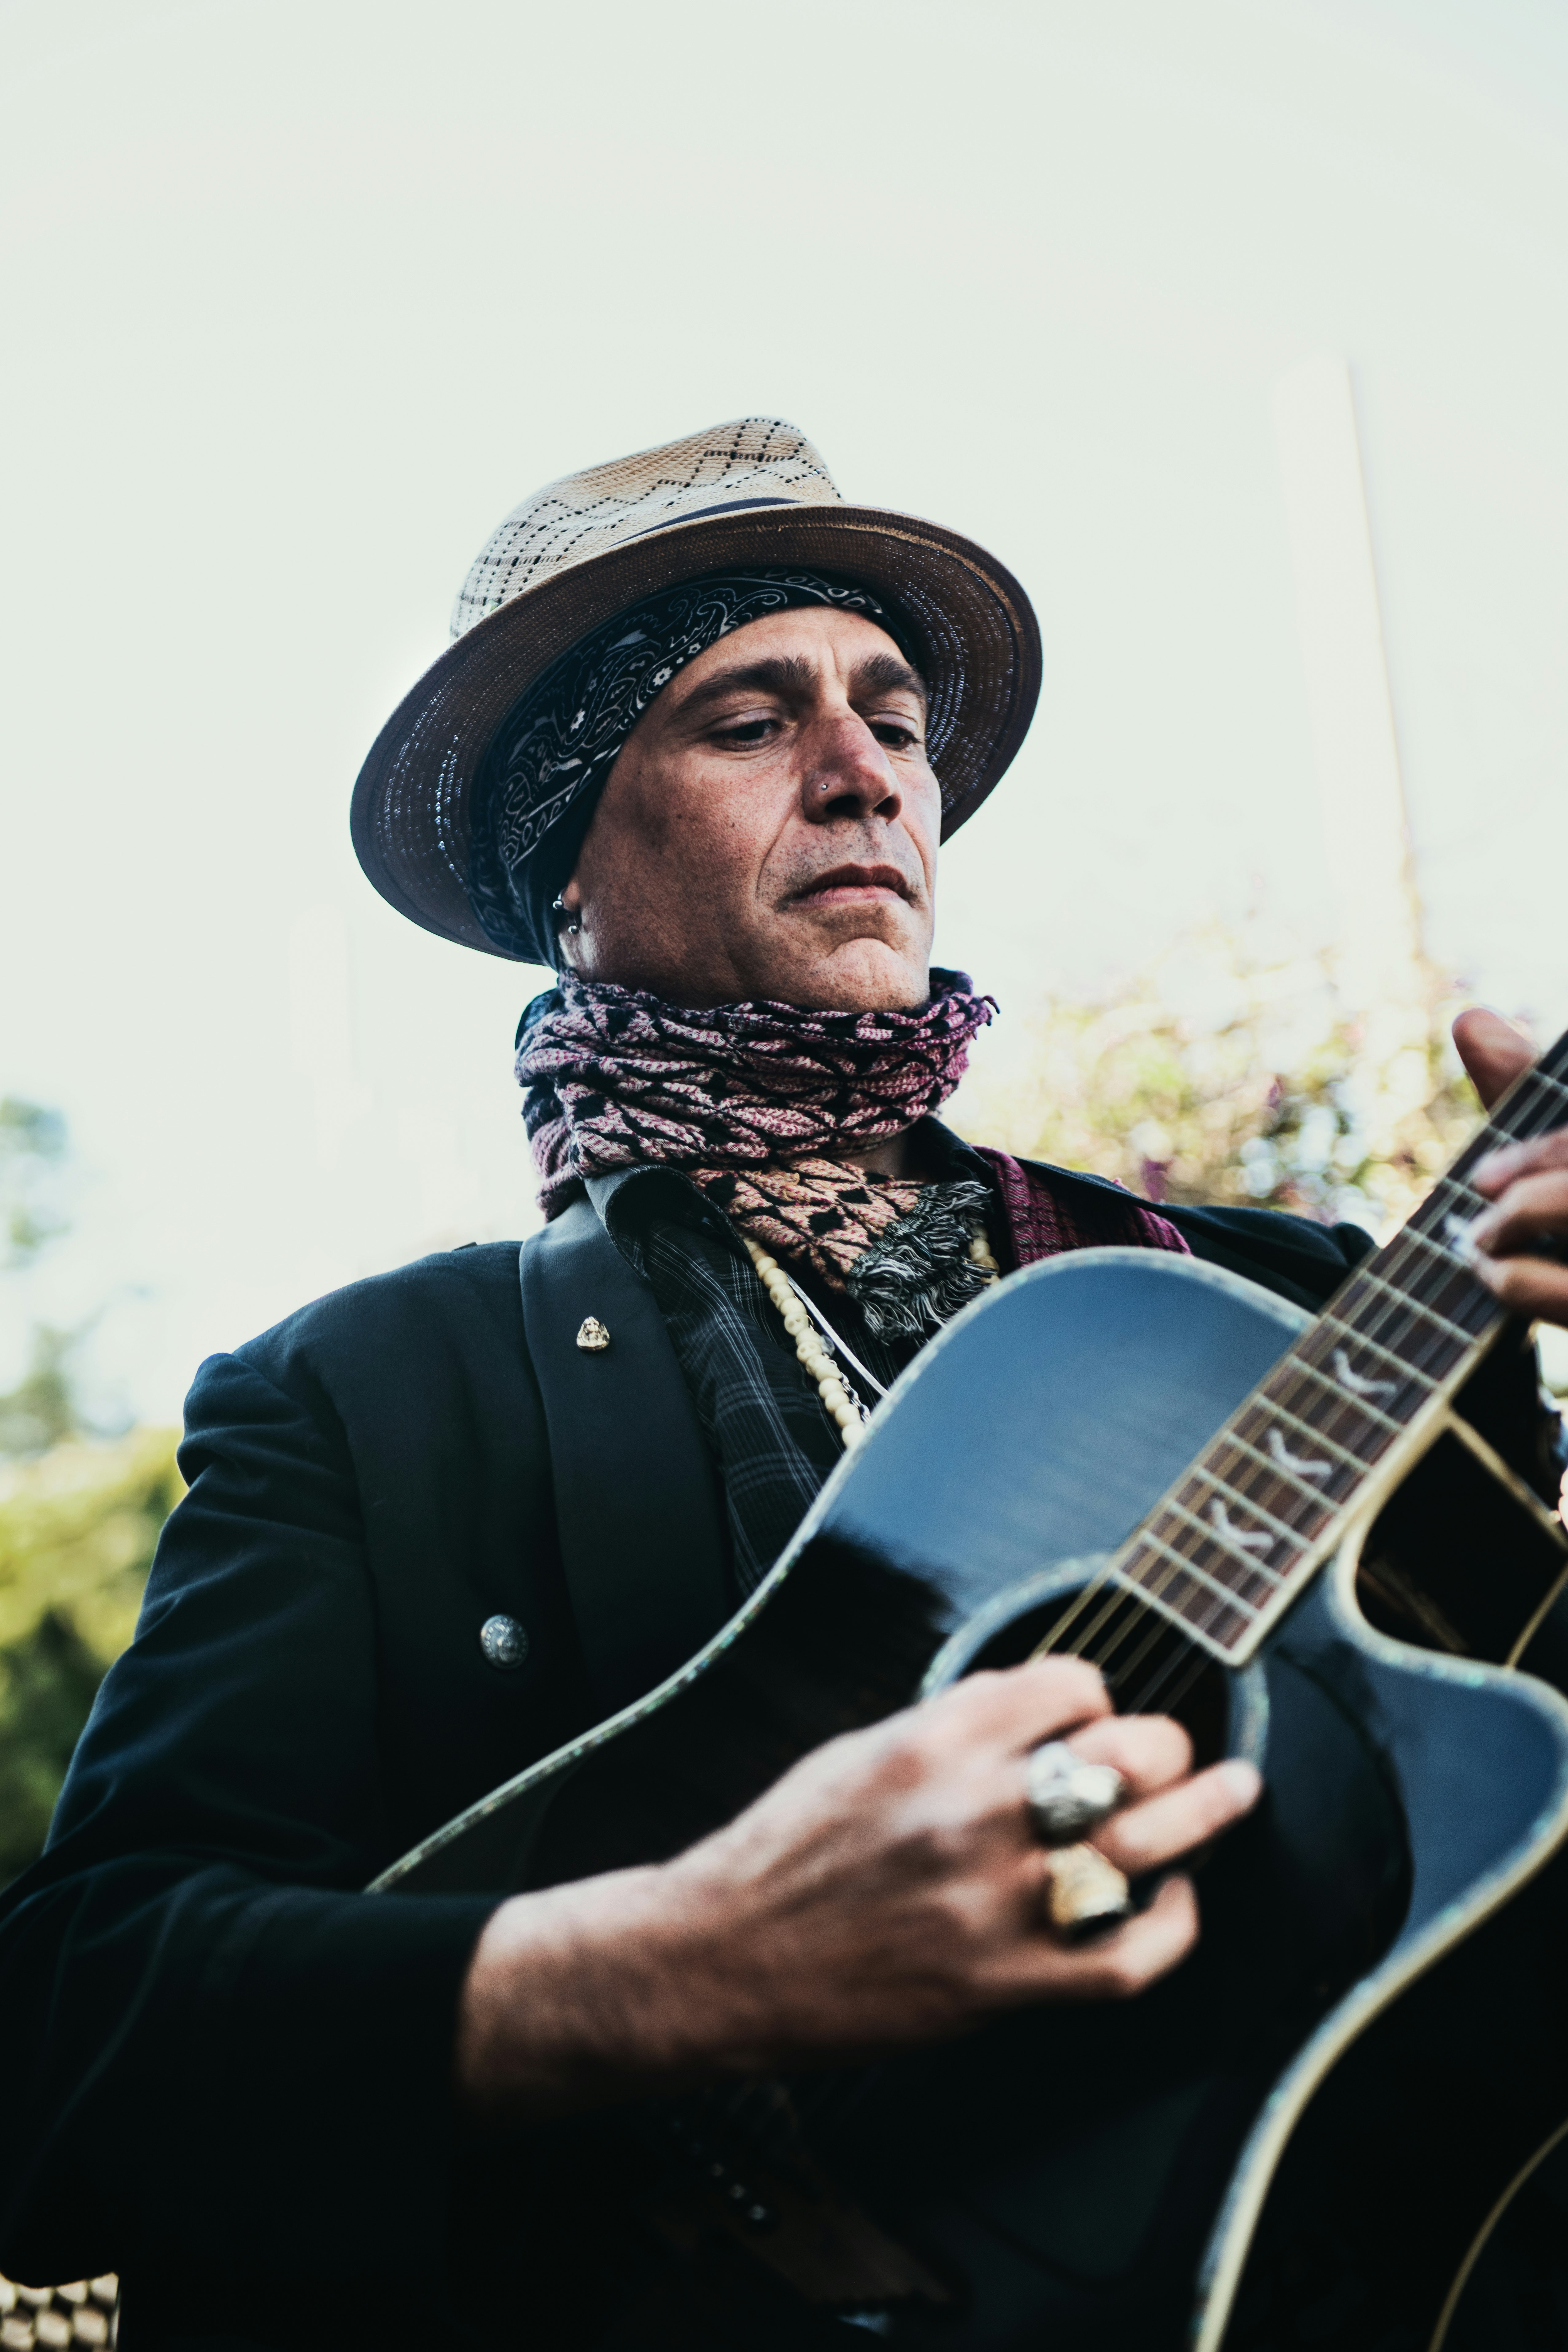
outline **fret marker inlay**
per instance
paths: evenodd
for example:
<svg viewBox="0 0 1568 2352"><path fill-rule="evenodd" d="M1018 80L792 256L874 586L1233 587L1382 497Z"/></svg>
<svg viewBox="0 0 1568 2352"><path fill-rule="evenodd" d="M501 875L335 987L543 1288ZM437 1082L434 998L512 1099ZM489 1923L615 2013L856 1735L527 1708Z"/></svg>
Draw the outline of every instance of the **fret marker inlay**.
<svg viewBox="0 0 1568 2352"><path fill-rule="evenodd" d="M1110 1563L1109 1575L1127 1590L1128 1612L1092 1621L1110 1623L1107 1652L1130 1643L1133 1665L1152 1651L1153 1633L1138 1631L1145 1608L1176 1626L1188 1643L1230 1663L1246 1662L1337 1545L1376 1482L1395 1481L1406 1465L1406 1447L1466 1378L1502 1325L1502 1310L1476 1276L1475 1224L1489 1210L1471 1178L1484 1153L1495 1146L1568 1128L1568 1034L1507 1096L1404 1229L1357 1265L1313 1326L1291 1345Z"/></svg>
<svg viewBox="0 0 1568 2352"><path fill-rule="evenodd" d="M1223 1501L1215 1496L1210 1502L1208 1515L1211 1525L1223 1540L1234 1547L1268 1549L1275 1538L1266 1530L1247 1530L1236 1525L1230 1518Z"/></svg>
<svg viewBox="0 0 1568 2352"><path fill-rule="evenodd" d="M1279 1428L1270 1426L1267 1434L1268 1451L1278 1465L1288 1473L1299 1478L1325 1479L1331 1475L1332 1465L1328 1461L1292 1454Z"/></svg>
<svg viewBox="0 0 1568 2352"><path fill-rule="evenodd" d="M1476 1254L1476 1245L1469 1223L1456 1213L1450 1213L1445 1218L1444 1230L1455 1255L1465 1265L1472 1263Z"/></svg>
<svg viewBox="0 0 1568 2352"><path fill-rule="evenodd" d="M1331 1360L1334 1371L1343 1386L1353 1395L1369 1398L1394 1395L1396 1383L1392 1381L1369 1378L1356 1373L1351 1363L1346 1350L1342 1347L1334 1351Z"/></svg>

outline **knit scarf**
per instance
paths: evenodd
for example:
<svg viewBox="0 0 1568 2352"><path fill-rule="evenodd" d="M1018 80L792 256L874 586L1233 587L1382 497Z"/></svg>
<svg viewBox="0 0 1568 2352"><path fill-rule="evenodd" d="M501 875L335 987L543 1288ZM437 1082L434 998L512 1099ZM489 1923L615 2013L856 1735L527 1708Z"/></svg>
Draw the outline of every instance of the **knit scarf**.
<svg viewBox="0 0 1568 2352"><path fill-rule="evenodd" d="M859 1295L869 1319L912 1331L934 1327L981 1286L966 1251L988 1200L977 1183L928 1185L862 1171L839 1155L899 1133L947 1100L965 1069L970 1042L996 1009L962 973L932 971L931 1000L913 1012L836 1013L759 1001L696 1012L568 971L524 1013L515 1067L547 1217L563 1206L574 1180L647 1162L682 1170L740 1231L771 1253L806 1262L827 1284Z"/></svg>

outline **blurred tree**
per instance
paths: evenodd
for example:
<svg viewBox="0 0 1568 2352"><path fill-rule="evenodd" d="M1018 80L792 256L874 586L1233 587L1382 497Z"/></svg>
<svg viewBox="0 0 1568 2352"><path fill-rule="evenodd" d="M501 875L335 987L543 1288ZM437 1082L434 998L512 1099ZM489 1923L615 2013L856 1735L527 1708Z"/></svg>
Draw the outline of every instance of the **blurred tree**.
<svg viewBox="0 0 1568 2352"><path fill-rule="evenodd" d="M9 1095L0 1099L0 1232L5 1237L6 1266L14 1270L30 1263L44 1245L66 1229L54 1197L67 1154L67 1128L60 1112Z"/></svg>
<svg viewBox="0 0 1568 2352"><path fill-rule="evenodd" d="M1479 1106L1447 1035L1451 991L1426 974L1425 1035L1374 1067L1363 1050L1361 1025L1340 1008L1327 958L1263 962L1215 926L1191 935L1129 983L1097 1000L1050 998L1030 1021L1009 1060L967 1082L955 1113L963 1131L1022 1154L1113 1177L1152 1201L1250 1204L1291 1210L1327 1222L1347 1217L1382 1234L1405 1220L1432 1180L1479 1120Z"/></svg>
<svg viewBox="0 0 1568 2352"><path fill-rule="evenodd" d="M19 1275L31 1267L47 1244L69 1229L61 1201L68 1163L67 1124L58 1111L16 1097L0 1097L0 1274ZM82 1432L69 1361L84 1333L41 1323L33 1327L27 1368L16 1388L0 1394L0 1457L27 1456Z"/></svg>
<svg viewBox="0 0 1568 2352"><path fill-rule="evenodd" d="M131 1639L159 1529L184 1488L174 1464L175 1432L142 1429L112 1444L58 1444L40 1458L0 1471L0 1885L18 1873L39 1852L64 1773L103 1674Z"/></svg>
<svg viewBox="0 0 1568 2352"><path fill-rule="evenodd" d="M32 1456L64 1440L82 1433L69 1360L83 1334L47 1325L34 1326L28 1368L19 1384L0 1396L0 1457Z"/></svg>
<svg viewBox="0 0 1568 2352"><path fill-rule="evenodd" d="M71 1359L85 1331L37 1323L27 1368L16 1387L0 1396L0 1454L14 1465L0 1471L0 1885L24 1868L41 1846L64 1773L107 1666L131 1639L158 1531L180 1490L172 1432L137 1431L113 1444L84 1444ZM68 1135L61 1114L25 1099L0 1099L0 1277L21 1277L68 1227L62 1202L68 1174Z"/></svg>

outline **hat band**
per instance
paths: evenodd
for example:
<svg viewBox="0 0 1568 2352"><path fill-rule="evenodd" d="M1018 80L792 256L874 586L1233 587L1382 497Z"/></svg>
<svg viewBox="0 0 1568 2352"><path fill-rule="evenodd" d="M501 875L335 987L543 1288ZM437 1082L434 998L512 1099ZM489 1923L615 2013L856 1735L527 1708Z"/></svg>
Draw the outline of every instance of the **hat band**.
<svg viewBox="0 0 1568 2352"><path fill-rule="evenodd" d="M715 515L775 506L799 506L802 501L774 495L721 502L668 517L666 520L627 534L621 543L625 544L671 528Z"/></svg>

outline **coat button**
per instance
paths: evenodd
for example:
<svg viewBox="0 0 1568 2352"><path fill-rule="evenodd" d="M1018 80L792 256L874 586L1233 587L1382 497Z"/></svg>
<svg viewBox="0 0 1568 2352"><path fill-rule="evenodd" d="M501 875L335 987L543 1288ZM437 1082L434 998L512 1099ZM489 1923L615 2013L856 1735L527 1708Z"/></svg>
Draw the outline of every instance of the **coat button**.
<svg viewBox="0 0 1568 2352"><path fill-rule="evenodd" d="M590 1316L584 1319L577 1332L575 1343L579 1349L591 1352L598 1352L606 1349L610 1344L609 1329L595 1317Z"/></svg>
<svg viewBox="0 0 1568 2352"><path fill-rule="evenodd" d="M489 1618L480 1628L479 1640L484 1655L491 1665L502 1671L514 1671L524 1664L529 1651L529 1639L525 1629L520 1621L509 1615L496 1614Z"/></svg>

